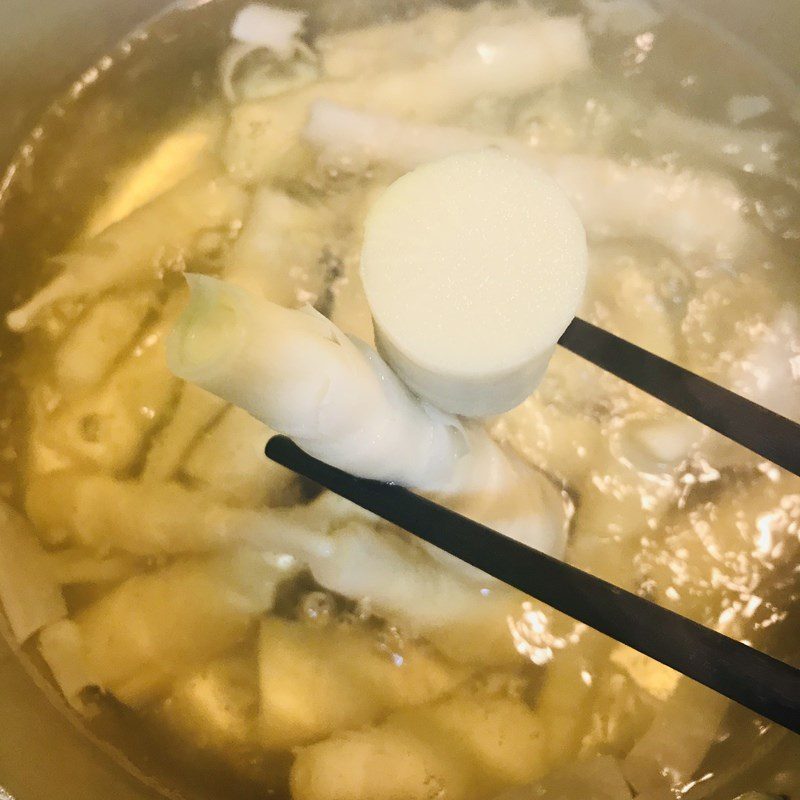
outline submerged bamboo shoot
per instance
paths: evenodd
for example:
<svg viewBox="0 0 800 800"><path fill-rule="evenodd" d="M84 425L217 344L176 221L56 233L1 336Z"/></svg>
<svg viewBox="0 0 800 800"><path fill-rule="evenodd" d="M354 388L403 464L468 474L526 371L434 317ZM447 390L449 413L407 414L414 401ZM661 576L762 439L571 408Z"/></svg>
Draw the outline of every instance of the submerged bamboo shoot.
<svg viewBox="0 0 800 800"><path fill-rule="evenodd" d="M359 522L351 522L337 527L330 536L331 555L311 556L309 564L315 579L326 588L349 597L366 599L375 613L416 634L468 624L483 616L494 615L495 623L501 623L508 614L510 590L498 583L490 588L466 581L448 571L441 569L429 554L414 544L387 532L377 535L374 528Z"/></svg>
<svg viewBox="0 0 800 800"><path fill-rule="evenodd" d="M315 303L321 293L325 274L321 261L327 241L334 241L333 214L325 207L313 207L277 190L266 188L256 192L250 213L232 250L225 272L225 278L280 305L294 306L301 302Z"/></svg>
<svg viewBox="0 0 800 800"><path fill-rule="evenodd" d="M55 262L62 267L62 271L26 303L8 314L7 323L13 331L23 331L35 324L43 312L57 302L95 295L112 287L116 288L156 278L168 258L179 259L202 230L229 224L243 215L247 200L246 194L228 179L209 168L200 171L91 239L81 246L56 258Z"/></svg>
<svg viewBox="0 0 800 800"><path fill-rule="evenodd" d="M369 70L345 80L323 80L294 92L257 102L243 104L235 109L223 154L230 173L243 182L256 182L286 172L287 157L295 148L313 102L322 99L351 104L369 110L429 121L445 119L479 98L520 95L544 85L557 82L589 65L588 41L578 19L570 17L550 18L522 14L516 19L507 19L500 23L480 25L467 29L457 41L431 59L402 70Z"/></svg>
<svg viewBox="0 0 800 800"><path fill-rule="evenodd" d="M68 392L90 389L100 383L108 374L117 360L130 348L147 317L157 306L155 293L147 290L136 290L120 294L114 294L100 300L77 323L60 345L55 361L55 369L58 380Z"/></svg>
<svg viewBox="0 0 800 800"><path fill-rule="evenodd" d="M285 748L320 740L343 728L353 728L373 722L399 707L422 705L449 692L466 677L466 670L451 665L424 646L411 641L404 642L397 653L390 652L388 647L381 648L378 633L374 628L363 626L346 626L331 622L326 625L312 625L280 619L269 619L262 622L259 645L262 742L271 749Z"/></svg>
<svg viewBox="0 0 800 800"><path fill-rule="evenodd" d="M62 472L42 477L32 482L28 489L26 503L28 512L48 541L73 543L102 553L112 549L135 555L160 556L184 553L200 553L242 544L307 559L310 553L325 555L331 551L326 539L327 527L320 524L312 508L250 510L229 507L201 493L175 483L155 484L151 482L121 481L105 475Z"/></svg>
<svg viewBox="0 0 800 800"><path fill-rule="evenodd" d="M299 483L297 476L264 456L264 445L275 433L241 409L233 407L227 410L212 428L203 433L190 452L182 471L195 486L202 487L203 492L223 502L238 506L255 507L265 504L272 507L293 505L300 500Z"/></svg>
<svg viewBox="0 0 800 800"><path fill-rule="evenodd" d="M490 696L486 691L460 691L452 697L419 709L404 709L391 714L380 726L342 733L299 751L291 775L292 794L298 800L400 800L425 800L439 796L460 800L491 796L506 788L528 782L542 776L545 770L543 754L546 733L536 714L522 700Z"/></svg>
<svg viewBox="0 0 800 800"><path fill-rule="evenodd" d="M345 107L334 102L320 101L313 105L304 133L305 138L323 153L325 159L339 162L348 159L357 164L389 162L408 170L451 154L493 146L515 156L529 159L553 177L573 203L590 237L598 239L631 238L651 239L682 255L696 252L724 256L738 255L755 237L743 216L744 199L734 184L721 176L642 165L626 165L604 157L571 154L561 155L539 153L514 139L487 135L449 126L439 126Z"/></svg>
<svg viewBox="0 0 800 800"><path fill-rule="evenodd" d="M22 643L38 630L66 616L67 610L61 590L51 569L45 553L26 520L11 507L0 501L0 604L10 625L12 633L18 642Z"/></svg>
<svg viewBox="0 0 800 800"><path fill-rule="evenodd" d="M141 455L149 433L160 424L179 391L179 382L165 369L164 336L174 318L174 312L182 298L174 295L162 309L162 318L142 332L128 355L99 386L89 387L91 391L66 395L60 399L62 403L53 410L43 403L35 404L33 409L35 422L33 438L37 449L47 448L91 468L105 469L120 474L129 470Z"/></svg>
<svg viewBox="0 0 800 800"><path fill-rule="evenodd" d="M193 444L205 429L224 413L226 405L221 399L191 384L187 384L181 387L181 393L172 418L156 435L148 452L141 476L143 480L154 481L162 481L172 479Z"/></svg>
<svg viewBox="0 0 800 800"><path fill-rule="evenodd" d="M124 703L138 707L166 691L173 682L228 650L246 636L256 618L272 607L277 584L293 572L282 570L273 557L253 551L240 550L201 559L179 561L154 572L133 577L76 616L75 620L83 640L86 663L102 688L112 692Z"/></svg>

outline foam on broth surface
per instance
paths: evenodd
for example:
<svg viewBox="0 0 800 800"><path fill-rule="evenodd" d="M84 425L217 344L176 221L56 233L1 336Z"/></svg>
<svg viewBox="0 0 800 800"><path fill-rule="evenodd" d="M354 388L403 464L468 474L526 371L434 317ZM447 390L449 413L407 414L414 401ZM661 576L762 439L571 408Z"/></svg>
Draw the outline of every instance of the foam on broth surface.
<svg viewBox="0 0 800 800"><path fill-rule="evenodd" d="M248 215L234 209L229 220L199 233L180 251L153 253L157 273L60 306L22 341L4 337L4 381L23 388L4 393L9 446L3 474L9 499L29 512L65 593L71 615L85 632L118 619L125 630L137 625L148 647L107 651L101 659L141 657L135 683L106 683L137 711L108 698L89 726L117 743L164 785L221 798L288 794L293 748L301 748L292 785L297 798L381 796L381 771L371 770L377 786L338 791L353 775L346 770L379 747L408 754L406 777L432 769L434 790L489 798L510 785L541 779L603 753L624 761L626 777L644 792L658 789L658 727L685 728L692 713L697 739L669 737L677 770L712 777L681 775L686 797L730 797L747 789L792 794L793 743L739 710L727 716L707 756L727 708L708 693L683 686L666 672L514 594L472 595L442 566L399 536L325 503L309 506L351 550L356 579L373 571L409 610L402 620L372 615L365 590L331 563L325 576L351 592L330 592L291 560L265 565L257 554L214 544L222 520L248 530L267 521L288 531L298 520L270 509L307 504L313 491L261 460L261 427L170 380L159 349L170 319L182 305L180 270L224 274ZM676 19L637 32L593 38L594 69L513 97L476 98L445 121L473 132L511 137L523 145L724 175L748 206L746 247L734 254L673 252L662 243L598 235L592 243L589 292L584 315L627 337L796 417L798 349L795 194L779 178L797 155L796 135L778 109L749 125L783 133L772 177L734 169L696 145L697 129L687 123L693 145L652 143L641 129L651 90L684 115L703 113L724 123L723 105L750 85L768 94L751 75L728 87L720 76L721 51L681 52L688 62L675 73L675 43L687 35ZM568 557L581 566L790 659L797 650L795 558L800 495L797 482L566 354L559 352L537 395L494 423L494 434L565 487L575 504ZM231 8L221 5L180 17L178 46L152 41L92 89L95 108L114 109L122 89L131 110L112 111L122 121L153 118L177 97L188 98L155 142L143 129L109 148L113 127L52 126L33 170L33 194L13 186L4 213L21 227L2 236L13 255L8 281L72 246L73 235L102 227L181 175L156 180L155 152L205 131L209 149L197 149L197 167L216 162L228 112L214 97L212 74ZM285 174L245 189L286 193L306 216L280 255L296 282L298 300L320 304L343 327L366 336L357 267L360 223L372 197L401 171L390 163L355 165L300 147L287 154ZM386 61L390 72L430 58L459 19L465 30L504 21L509 11L488 10L481 16L423 16L409 37L396 28L355 29L338 51L335 37L326 38L325 52ZM75 190L85 181L85 194L46 230L46 174ZM425 592L433 580L455 616L416 634L422 614L440 610ZM205 522L179 542L174 520L195 508ZM169 89L145 66L167 58L172 46L173 84ZM272 609L260 625L266 575L278 575ZM761 772L749 759L763 750L775 753ZM207 610L192 618L192 597L202 590ZM238 165L249 151L232 153L230 131L224 155ZM141 525L118 519L122 501ZM64 365L101 364L106 368L68 370ZM350 68L343 58L331 61L343 75ZM262 112L253 100L240 113ZM319 692L328 704L308 703Z"/></svg>

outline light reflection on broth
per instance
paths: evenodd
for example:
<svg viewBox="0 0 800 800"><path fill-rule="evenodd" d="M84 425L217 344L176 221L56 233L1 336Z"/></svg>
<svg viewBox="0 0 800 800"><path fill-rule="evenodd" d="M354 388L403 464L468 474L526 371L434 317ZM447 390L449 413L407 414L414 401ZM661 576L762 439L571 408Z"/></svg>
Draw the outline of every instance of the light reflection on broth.
<svg viewBox="0 0 800 800"><path fill-rule="evenodd" d="M231 134L229 106L217 95L214 72L235 3L217 3L166 17L70 99L63 112L49 115L6 194L2 238L2 293L17 305L31 297L32 272L57 253L119 267L120 280L55 304L22 337L3 334L1 491L33 519L88 654L93 684L100 670L107 696L86 689L74 703L94 712L87 725L162 785L202 798L289 796L290 774L295 798L492 797L515 785L548 780L566 797L584 797L583 775L614 784L620 769L642 796L657 797L671 778L682 797L726 799L751 790L793 797L800 790L797 740L537 603L500 591L415 636L414 617L436 607L436 598L409 596L403 621L372 615L368 596L331 592L288 556L221 547L209 519L270 521L273 508L311 502L317 492L261 459L264 426L171 378L163 362L162 338L183 303L183 270L219 275L272 258L299 301L319 304L346 330L371 336L356 273L360 223L371 198L403 170L391 158L368 164L340 142L320 153L291 139L281 159L269 162L280 142L246 115L294 95L247 101ZM790 179L797 161L797 137L777 100L755 71L678 19L615 17L595 11L579 18L592 40L592 70L553 76L512 96L471 96L441 115L441 101L425 106L425 86L409 85L398 106L417 95L417 123L457 126L569 158L574 152L670 174L684 168L742 198L742 214L714 213L704 200L688 216L667 200L640 226L613 230L591 218L591 275L584 316L794 418L800 418L800 276L796 268L799 202ZM564 352L559 352L537 394L492 424L492 432L565 488L574 506L568 558L581 567L789 660L798 656L796 559L800 526L800 482ZM397 74L483 26L530 19L533 11L425 12L415 7L407 16L422 14L416 33L322 35L323 68L352 83L332 99L361 105L363 64ZM410 543L361 523L360 535L395 542L401 571L376 562L379 578L414 585L412 571L434 569ZM237 91L258 98L269 82L256 56L238 73ZM736 127L726 115L746 97L769 97L769 111ZM58 628L45 655L59 664L74 628ZM129 214L168 189L172 199L134 217L140 228L124 227ZM610 189L605 205L635 208L622 185ZM706 245L712 226L728 250ZM138 247L148 266L123 262ZM264 236L252 221L252 207L262 209ZM326 31L332 20L319 15L310 28ZM365 763L360 794L351 771ZM381 772L379 752L392 754L391 768ZM46 672L33 640L28 654ZM553 14L581 11L567 3Z"/></svg>

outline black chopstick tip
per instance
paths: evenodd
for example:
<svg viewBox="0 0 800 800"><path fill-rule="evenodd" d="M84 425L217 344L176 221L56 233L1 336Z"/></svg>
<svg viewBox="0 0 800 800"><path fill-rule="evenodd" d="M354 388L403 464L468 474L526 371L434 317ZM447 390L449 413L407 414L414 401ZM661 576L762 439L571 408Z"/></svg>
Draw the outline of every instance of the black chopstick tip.
<svg viewBox="0 0 800 800"><path fill-rule="evenodd" d="M267 441L264 451L266 456L271 460L283 466L287 467L291 466L286 462L289 460L291 452L296 449L296 445L286 436L278 434L273 436Z"/></svg>

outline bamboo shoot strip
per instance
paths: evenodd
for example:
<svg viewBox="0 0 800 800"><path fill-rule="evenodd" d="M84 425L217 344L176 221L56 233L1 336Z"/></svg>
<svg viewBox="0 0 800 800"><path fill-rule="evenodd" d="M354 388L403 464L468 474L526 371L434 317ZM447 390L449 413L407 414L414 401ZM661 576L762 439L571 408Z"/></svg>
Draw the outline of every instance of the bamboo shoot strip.
<svg viewBox="0 0 800 800"><path fill-rule="evenodd" d="M467 425L416 400L372 349L347 337L328 320L309 309L289 310L247 293L244 289L209 277L191 275L191 301L168 342L168 362L174 373L241 407L273 429L291 436L308 452L355 473L436 493L464 513L501 526L507 533L551 553L562 554L565 541L564 509L558 493L541 475L500 448L481 427Z"/></svg>
<svg viewBox="0 0 800 800"><path fill-rule="evenodd" d="M324 31L315 39L314 45L324 63L326 76L339 81L356 78L364 75L406 70L412 65L423 64L450 52L467 35L486 26L506 25L530 20L530 9L513 4L503 6L481 2L467 7L457 7L436 3L412 18L384 19L367 25L330 32ZM537 39L535 46L543 50L545 39ZM571 17L571 21L580 32L580 20ZM587 46L581 46L581 50L586 51Z"/></svg>
<svg viewBox="0 0 800 800"><path fill-rule="evenodd" d="M8 620L12 632L17 641L22 643L41 628L65 616L67 609L59 586L49 567L47 556L27 521L11 507L0 501L0 606Z"/></svg>
<svg viewBox="0 0 800 800"><path fill-rule="evenodd" d="M296 475L263 459L263 441L273 434L270 428L238 407L227 407L221 417L194 442L181 467L180 473L190 481L191 485L223 503L239 507L252 507L256 508L293 506L301 502L301 487Z"/></svg>
<svg viewBox="0 0 800 800"><path fill-rule="evenodd" d="M231 27L231 37L240 43L255 44L272 52L282 59L287 59L294 53L307 16L306 12L280 8L261 3L253 3L242 8L235 17Z"/></svg>
<svg viewBox="0 0 800 800"><path fill-rule="evenodd" d="M157 484L152 482L122 481L100 474L84 474L64 471L35 480L29 488L26 503L28 512L48 541L67 541L101 553L114 550L139 556L159 556L220 550L239 544L291 555L306 561L311 554L326 556L332 551L327 538L327 526L320 523L314 504L292 508L255 510L230 507L193 490L174 483Z"/></svg>
<svg viewBox="0 0 800 800"><path fill-rule="evenodd" d="M158 277L164 254L181 255L202 229L228 224L243 215L247 200L247 194L227 178L205 168L184 181L79 247L54 259L63 270L27 302L8 314L7 323L13 331L22 331L34 325L43 311L59 301L95 295L113 287L118 288Z"/></svg>
<svg viewBox="0 0 800 800"><path fill-rule="evenodd" d="M145 290L135 290L105 297L92 306L67 335L59 347L55 362L55 369L58 381L70 391L89 389L99 384L108 374L116 362L130 347L134 339L157 304L156 292Z"/></svg>
<svg viewBox="0 0 800 800"><path fill-rule="evenodd" d="M179 678L225 652L246 637L256 619L272 607L278 583L296 573L297 565L284 563L268 553L238 549L230 552L177 561L156 571L131 577L75 617L89 670L96 676L100 685L128 705L138 707L160 696Z"/></svg>
<svg viewBox="0 0 800 800"><path fill-rule="evenodd" d="M141 476L143 480L154 481L170 480L178 469L195 440L223 413L226 406L222 400L193 385L184 385L181 390L181 394L172 418L157 434L148 452Z"/></svg>
<svg viewBox="0 0 800 800"><path fill-rule="evenodd" d="M519 19L492 25L479 25L467 31L454 45L427 61L402 70L366 70L348 80L323 80L297 90L256 102L242 103L234 109L223 155L231 175L244 182L258 182L282 173L286 168L287 156L297 144L313 102L322 99L351 103L370 110L423 120L439 120L448 117L483 96L521 95L544 85L556 83L589 66L588 41L578 19L573 17L551 18L533 17L524 12Z"/></svg>
<svg viewBox="0 0 800 800"><path fill-rule="evenodd" d="M569 197L591 238L651 238L679 254L704 253L725 256L739 254L754 238L754 233L741 214L745 202L733 183L718 176L687 171L676 172L648 165L626 165L610 159L586 155L555 155L538 152L509 137L490 136L451 126L441 126L358 110L326 100L313 103L303 136L320 151L325 159L359 164L384 162L411 169L449 155L489 147L496 147L512 155L529 160L554 178Z"/></svg>

